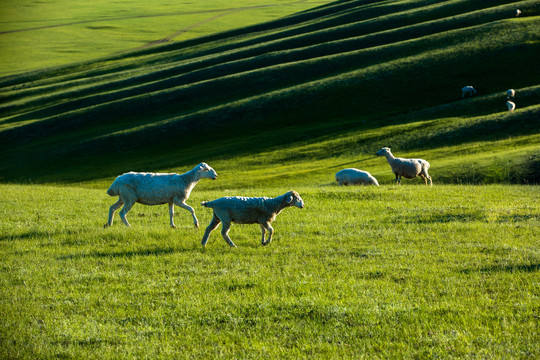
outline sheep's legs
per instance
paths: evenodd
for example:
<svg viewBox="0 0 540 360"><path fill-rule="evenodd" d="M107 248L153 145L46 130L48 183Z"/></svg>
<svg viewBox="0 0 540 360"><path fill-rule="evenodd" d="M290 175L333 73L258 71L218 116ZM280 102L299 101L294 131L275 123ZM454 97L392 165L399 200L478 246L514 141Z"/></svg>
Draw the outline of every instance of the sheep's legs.
<svg viewBox="0 0 540 360"><path fill-rule="evenodd" d="M124 205L122 209L119 214L121 219L123 222L127 227L131 227L126 217L127 214L130 210L134 204L136 202L124 202Z"/></svg>
<svg viewBox="0 0 540 360"><path fill-rule="evenodd" d="M173 203L169 203L169 208L170 222L170 226L174 229L176 229L176 227L173 220L174 214L174 205Z"/></svg>
<svg viewBox="0 0 540 360"><path fill-rule="evenodd" d="M195 227L198 228L199 226L198 220L197 220L194 209L190 206L186 204L186 203L182 201L183 202L177 201L175 198L174 203L174 205L176 205L180 207L189 211L192 215ZM172 222L172 217L171 219L171 224Z"/></svg>
<svg viewBox="0 0 540 360"><path fill-rule="evenodd" d="M234 243L230 238L228 234L231 225L230 222L223 222L221 234L222 234L222 236L228 244L232 247L237 247Z"/></svg>
<svg viewBox="0 0 540 360"><path fill-rule="evenodd" d="M401 181L401 175L400 177L397 173L396 175L396 180L395 178L396 184L396 185L400 185Z"/></svg>
<svg viewBox="0 0 540 360"><path fill-rule="evenodd" d="M262 245L268 245L271 241L274 230L271 226L270 223L266 222L267 223L261 224L262 234ZM267 240L265 241L264 237L265 233L265 229L266 231L267 229L269 234Z"/></svg>
<svg viewBox="0 0 540 360"><path fill-rule="evenodd" d="M203 247L206 246L210 233L218 227L221 221L214 213L214 216L208 227L206 229L203 237L201 243Z"/></svg>
<svg viewBox="0 0 540 360"><path fill-rule="evenodd" d="M109 210L108 222L104 225L105 228L111 226L112 226L114 213L124 204L122 200L120 198L116 203L111 206Z"/></svg>

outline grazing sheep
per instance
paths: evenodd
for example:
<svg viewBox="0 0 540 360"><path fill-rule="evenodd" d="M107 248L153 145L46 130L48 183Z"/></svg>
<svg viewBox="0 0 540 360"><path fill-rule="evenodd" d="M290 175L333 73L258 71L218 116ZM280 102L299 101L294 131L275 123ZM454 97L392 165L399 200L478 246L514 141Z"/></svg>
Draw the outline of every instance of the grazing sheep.
<svg viewBox="0 0 540 360"><path fill-rule="evenodd" d="M293 206L300 208L304 208L304 202L296 191L290 191L285 194L274 198L260 197L224 197L208 202L202 202L202 206L208 207L213 209L213 218L206 230L201 243L203 247L206 246L210 233L217 228L220 222L223 222L221 233L226 242L232 247L237 247L228 235L230 228L232 222L243 224L252 224L259 223L262 231L262 245L268 245L271 241L274 230L270 223L275 220L276 216L286 207ZM265 242L265 231L268 230L269 234Z"/></svg>
<svg viewBox="0 0 540 360"><path fill-rule="evenodd" d="M515 90L513 89L509 89L508 91L507 89L506 96L507 100L510 100L514 98L515 94Z"/></svg>
<svg viewBox="0 0 540 360"><path fill-rule="evenodd" d="M368 172L353 168L348 168L340 171L336 173L335 178L339 185L374 185L379 186L379 184L375 177L374 177Z"/></svg>
<svg viewBox="0 0 540 360"><path fill-rule="evenodd" d="M129 227L131 227L125 216L136 202L146 205L157 205L169 203L170 226L175 229L176 227L173 221L174 211L174 204L191 212L196 227L200 226L199 225L193 208L185 203L196 184L203 178L210 178L215 180L218 177L216 171L205 163L201 163L191 170L183 174L151 173L143 173L131 172L118 176L107 191L107 194L111 196L119 196L119 200L110 207L108 221L105 225L105 227L111 226L113 222L113 215L117 209L124 205L120 212L120 216L124 224Z"/></svg>
<svg viewBox="0 0 540 360"><path fill-rule="evenodd" d="M462 94L462 98L469 97L471 97L477 94L476 88L475 90L473 86L466 86L461 89Z"/></svg>
<svg viewBox="0 0 540 360"><path fill-rule="evenodd" d="M409 179L415 178L416 176L420 176L424 181L427 186L428 184L428 179L430 187L432 184L432 180L428 173L430 165L426 160L420 159L411 159L395 158L388 147L384 147L375 154L378 156L385 156L392 169L392 170L396 177L396 183L400 185L402 176Z"/></svg>
<svg viewBox="0 0 540 360"><path fill-rule="evenodd" d="M516 9L515 12L515 16L518 17L520 16L522 12L521 11L520 9Z"/></svg>
<svg viewBox="0 0 540 360"><path fill-rule="evenodd" d="M506 104L507 108L509 112L513 112L514 111L516 106L514 102L511 101L507 101Z"/></svg>

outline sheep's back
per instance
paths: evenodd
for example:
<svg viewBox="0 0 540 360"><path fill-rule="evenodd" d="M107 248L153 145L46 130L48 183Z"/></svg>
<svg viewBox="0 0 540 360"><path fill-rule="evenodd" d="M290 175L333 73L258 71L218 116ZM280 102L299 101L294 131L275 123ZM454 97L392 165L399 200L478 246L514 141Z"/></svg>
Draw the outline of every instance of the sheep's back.
<svg viewBox="0 0 540 360"><path fill-rule="evenodd" d="M250 224L253 223L259 223L263 219L269 218L269 215L265 205L270 198L262 197L223 197L212 201L206 202L204 206L212 208L219 218L227 217L231 221L238 223Z"/></svg>

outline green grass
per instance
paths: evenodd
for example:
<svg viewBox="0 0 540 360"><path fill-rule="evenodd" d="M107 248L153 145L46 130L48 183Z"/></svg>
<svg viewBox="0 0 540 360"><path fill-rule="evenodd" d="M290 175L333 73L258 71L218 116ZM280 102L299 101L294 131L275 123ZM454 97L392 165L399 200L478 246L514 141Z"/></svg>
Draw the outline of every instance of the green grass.
<svg viewBox="0 0 540 360"><path fill-rule="evenodd" d="M302 1L296 2L289 0L265 1L235 1L214 0L210 2L171 1L91 1L18 1L6 0L0 6L0 48L2 52L0 59L0 76L10 75L27 71L97 59L112 54L145 47L154 42L165 39L169 41L180 41L214 34L219 32L268 21L323 4L330 1Z"/></svg>
<svg viewBox="0 0 540 360"><path fill-rule="evenodd" d="M0 335L2 358L196 358L201 357L246 358L263 357L272 358L426 358L534 358L540 356L538 321L540 212L538 186L478 186L452 185L428 187L414 185L340 188L330 184L308 185L295 186L305 201L306 209L287 208L274 222L275 239L268 247L260 246L259 227L234 225L230 233L239 249L230 249L217 231L212 234L205 252L200 247L202 229L194 231L189 213L177 210L178 231L168 228L167 206L147 207L137 204L129 214L132 228L127 229L117 219L112 228L103 229L111 199L101 190L69 186L2 185L0 189L1 237ZM212 215L197 203L224 195L279 195L289 189L290 184L268 188L235 188L235 180L220 173L218 182L201 181L188 202L194 206L204 230ZM230 190L211 190L220 181Z"/></svg>

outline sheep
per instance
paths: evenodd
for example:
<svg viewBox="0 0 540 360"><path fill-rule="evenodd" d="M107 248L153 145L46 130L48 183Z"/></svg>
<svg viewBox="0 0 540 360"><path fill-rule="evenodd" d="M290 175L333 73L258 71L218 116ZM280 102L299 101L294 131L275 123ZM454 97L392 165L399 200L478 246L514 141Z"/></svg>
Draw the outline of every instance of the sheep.
<svg viewBox="0 0 540 360"><path fill-rule="evenodd" d="M374 185L379 186L379 184L375 177L374 177L368 172L353 168L348 168L340 171L336 173L335 178L339 185L356 185L354 184L363 185Z"/></svg>
<svg viewBox="0 0 540 360"><path fill-rule="evenodd" d="M424 181L427 186L429 181L429 185L432 186L432 180L428 173L430 165L426 160L420 159L411 159L395 158L388 147L384 147L375 154L378 156L385 156L392 169L392 170L396 177L396 183L400 185L402 176L409 179L415 178L416 176L420 176Z"/></svg>
<svg viewBox="0 0 540 360"><path fill-rule="evenodd" d="M175 229L176 227L173 221L174 211L174 204L189 211L192 215L195 227L200 227L193 208L185 203L196 184L203 178L217 179L217 174L215 170L205 163L200 163L191 170L183 174L169 173L147 173L131 172L118 176L107 191L107 194L111 196L119 196L119 200L110 207L108 221L104 227L112 226L114 212L124 205L120 213L120 218L127 227L131 227L126 217L129 211L136 202L146 205L159 205L169 203L170 226Z"/></svg>
<svg viewBox="0 0 540 360"><path fill-rule="evenodd" d="M516 106L514 102L511 101L507 101L506 104L507 108L509 112L513 112L514 111Z"/></svg>
<svg viewBox="0 0 540 360"><path fill-rule="evenodd" d="M521 11L520 9L516 9L515 12L515 16L518 17L520 16L522 12Z"/></svg>
<svg viewBox="0 0 540 360"><path fill-rule="evenodd" d="M515 96L515 90L513 89L509 89L508 91L507 89L506 96L507 100L510 100L514 98Z"/></svg>
<svg viewBox="0 0 540 360"><path fill-rule="evenodd" d="M237 247L230 238L228 234L232 222L243 224L253 224L258 223L262 231L262 245L268 245L271 241L274 230L270 223L275 220L276 216L286 207L295 206L299 208L304 208L304 203L299 194L294 191L290 191L282 195L274 198L262 197L224 197L208 202L202 202L201 205L213 209L213 218L206 230L201 243L204 248L211 232L216 229L221 222L223 223L221 233L225 241L232 247ZM265 242L265 233L266 229L269 233L267 240Z"/></svg>
<svg viewBox="0 0 540 360"><path fill-rule="evenodd" d="M466 86L461 89L462 94L462 98L468 97L472 97L472 96L476 95L477 91L475 90L473 86Z"/></svg>

